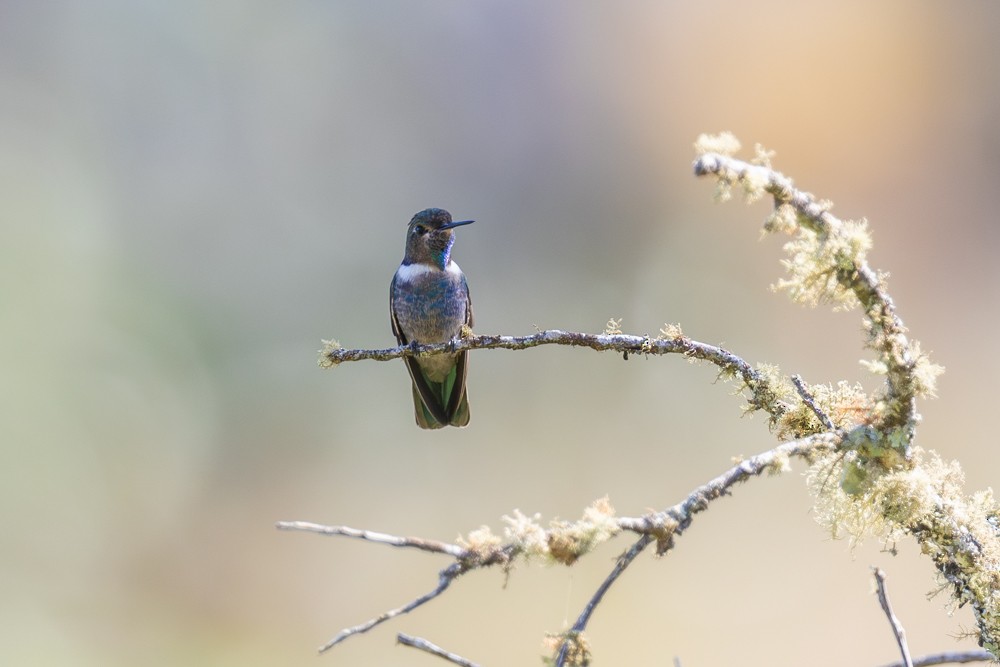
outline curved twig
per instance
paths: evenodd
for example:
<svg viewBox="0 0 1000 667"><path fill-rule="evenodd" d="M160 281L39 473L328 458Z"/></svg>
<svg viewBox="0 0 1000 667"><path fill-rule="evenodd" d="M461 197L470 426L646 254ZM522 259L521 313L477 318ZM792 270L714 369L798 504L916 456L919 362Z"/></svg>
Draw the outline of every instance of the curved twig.
<svg viewBox="0 0 1000 667"><path fill-rule="evenodd" d="M838 255L833 277L843 287L853 293L864 309L870 326L869 335L871 344L877 349L886 365L887 396L891 405L883 423L886 428L905 428L911 441L917 420L916 401L918 390L913 349L906 335L906 328L897 314L893 300L885 289L881 276L864 260L845 252ZM824 239L845 236L846 223L829 212L830 204L818 200L811 194L795 188L792 179L768 166L750 163L717 153L708 152L699 156L694 163L694 173L698 176L712 175L727 183L740 182L762 190L773 197L776 207L789 206L794 212L799 223Z"/></svg>
<svg viewBox="0 0 1000 667"><path fill-rule="evenodd" d="M387 361L395 359L486 349L522 350L543 345L560 345L588 348L597 351L612 351L627 355L631 354L654 355L679 354L689 358L707 361L719 367L722 373L740 377L751 394L750 403L753 408L765 410L774 421L787 411L788 405L781 400L780 391L769 383L766 377L748 362L724 348L690 339L683 335L655 337L623 334L593 334L555 330L546 330L523 336L489 335L472 335L445 343L429 345L411 345L380 349L346 349L333 342L326 342L326 348L321 352L320 365L329 367L348 362L366 360Z"/></svg>
<svg viewBox="0 0 1000 667"><path fill-rule="evenodd" d="M318 649L319 654L324 653L346 639L357 634L362 634L395 617L406 614L439 596L445 591L456 578L468 570L468 566L461 562L457 562L446 568L439 573L439 583L436 588L404 605L388 611L363 623L344 629Z"/></svg>

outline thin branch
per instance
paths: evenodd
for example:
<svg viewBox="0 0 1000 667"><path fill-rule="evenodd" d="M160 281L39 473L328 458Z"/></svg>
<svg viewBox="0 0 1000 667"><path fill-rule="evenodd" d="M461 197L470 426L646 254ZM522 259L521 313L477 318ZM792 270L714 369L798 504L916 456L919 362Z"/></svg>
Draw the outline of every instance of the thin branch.
<svg viewBox="0 0 1000 667"><path fill-rule="evenodd" d="M661 512L654 513L635 519L621 518L618 524L624 529L655 536L657 540L657 554L662 555L674 547L674 536L681 534L692 522L695 514L707 509L709 502L728 494L731 487L754 476L758 476L765 472L777 472L783 470L789 457L803 458L810 462L820 452L836 448L842 441L842 436L835 433L821 433L783 444L744 460L729 470L693 491L685 500Z"/></svg>
<svg viewBox="0 0 1000 667"><path fill-rule="evenodd" d="M388 545L401 548L412 548L425 551L444 554L457 558L461 558L466 555L466 550L457 545L438 541L412 537L401 537L372 531L355 529L345 526L331 526L301 521L279 521L275 526L280 530L308 532L332 536L345 536Z"/></svg>
<svg viewBox="0 0 1000 667"><path fill-rule="evenodd" d="M794 373L790 378L802 400L805 404L813 412L820 422L827 430L832 431L836 428L832 421L826 414L816 403L814 398L806 386L800 375Z"/></svg>
<svg viewBox="0 0 1000 667"><path fill-rule="evenodd" d="M593 612L602 600L605 594L619 577L632 562L654 539L652 535L646 534L640 537L629 549L620 556L611 572L588 602L585 608L567 635L581 633L586 627ZM563 667L570 648L570 641L563 641L556 659L555 667Z"/></svg>
<svg viewBox="0 0 1000 667"><path fill-rule="evenodd" d="M383 623L397 616L405 614L428 602L444 592L453 580L464 572L467 568L461 559L467 551L457 545L421 538L403 537L365 530L360 530L344 526L330 526L301 521L279 521L275 526L280 530L308 532L329 536L344 536L378 543L400 548L410 548L448 555L460 560L439 573L439 584L434 590L402 606L384 613L363 623L344 629L328 642L319 648L319 653L323 653L349 637L358 634L362 634Z"/></svg>
<svg viewBox="0 0 1000 667"><path fill-rule="evenodd" d="M478 665L456 654L447 651L423 638L411 636L403 633L397 633L397 642L406 646L413 647L444 659L462 667L479 667Z"/></svg>
<svg viewBox="0 0 1000 667"><path fill-rule="evenodd" d="M640 354L653 355L676 354L713 363L725 373L738 374L751 394L750 404L755 408L767 411L774 420L780 417L789 407L779 399L780 392L770 385L766 378L744 359L718 346L700 342L681 336L652 338L648 336L621 334L592 334L554 330L548 330L525 336L479 335L455 339L446 343L427 345L411 345L382 349L346 349L329 342L321 355L321 365L332 366L347 362L366 360L387 361L396 359L482 349L522 350L543 345L560 345L589 348L596 351L612 351L624 354Z"/></svg>
<svg viewBox="0 0 1000 667"><path fill-rule="evenodd" d="M912 660L913 667L929 667L934 665L949 664L958 664L976 662L991 662L996 659L990 652L983 650L973 650L961 652L945 652L923 656ZM903 662L893 662L881 667L905 667Z"/></svg>
<svg viewBox="0 0 1000 667"><path fill-rule="evenodd" d="M451 556L455 559L454 563L440 572L438 586L431 591L401 606L385 612L365 622L344 629L318 649L320 654L324 653L351 636L362 634L398 616L407 614L444 593L454 580L469 570L510 562L512 547L493 548L484 553L473 549L466 549L454 544L421 538L397 536L368 530L360 530L344 526L330 526L301 521L279 521L275 526L280 530L307 532L328 536L340 536L354 538L400 548L409 548Z"/></svg>
<svg viewBox="0 0 1000 667"><path fill-rule="evenodd" d="M410 612L444 593L453 581L467 570L468 566L461 562L457 562L441 571L439 575L439 584L435 589L423 595L400 607L388 611L363 623L344 629L317 650L320 654L324 653L346 639L357 634L362 634L391 619Z"/></svg>
<svg viewBox="0 0 1000 667"><path fill-rule="evenodd" d="M885 582L885 575L884 571L877 567L872 568L877 584L877 592L880 605L888 620L892 629L901 654L904 667L913 667L913 664L905 637L905 631L901 623L892 610L886 589Z"/></svg>

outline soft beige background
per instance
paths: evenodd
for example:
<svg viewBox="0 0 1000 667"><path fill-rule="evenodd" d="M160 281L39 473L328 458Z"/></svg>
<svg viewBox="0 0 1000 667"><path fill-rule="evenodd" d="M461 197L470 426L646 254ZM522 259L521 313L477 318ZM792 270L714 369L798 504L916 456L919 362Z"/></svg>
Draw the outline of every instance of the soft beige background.
<svg viewBox="0 0 1000 667"><path fill-rule="evenodd" d="M682 323L687 334L816 381L862 380L859 314L800 309L766 287L780 276L781 239L757 240L767 205L712 204L712 184L691 177L692 143L699 133L725 130L778 151L776 165L848 217L869 217L876 241L872 263L892 273L891 289L910 331L947 367L937 401L924 404L919 443L964 462L970 490L996 484L997 269L1000 84L997 55L1000 5L988 2L688 3L648 2L133 2L0 3L0 454L0 663L23 665L425 665L436 660L394 645L395 631L420 634L491 667L537 664L542 635L572 621L628 539L618 539L573 569L531 567L469 574L434 604L316 659L314 648L338 631L434 587L443 558L273 530L276 519L304 519L450 540L515 509L569 519L605 493L623 515L668 506L743 455L774 445L763 418L740 418L740 404L707 366L552 348L474 353L470 376L473 423L465 430L424 433L414 426L403 364L357 363L321 372L314 359L322 337L356 348L392 345L385 300L410 215L430 205L479 221L459 232L455 255L470 279L480 332L529 333L536 327L600 331L609 317L622 317L626 332L655 334L665 321ZM853 553L814 524L799 465L794 473L745 485L700 517L667 559L640 558L594 615L590 635L599 664L687 665L873 665L896 659L895 644L871 590L870 564L882 566L915 653L971 647L969 610L948 617L930 566L907 541L894 558L873 541Z"/></svg>

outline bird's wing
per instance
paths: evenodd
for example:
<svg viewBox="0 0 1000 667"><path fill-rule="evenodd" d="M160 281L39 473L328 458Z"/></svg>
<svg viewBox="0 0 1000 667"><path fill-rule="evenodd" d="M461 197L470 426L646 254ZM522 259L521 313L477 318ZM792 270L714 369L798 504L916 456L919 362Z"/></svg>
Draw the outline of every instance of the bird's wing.
<svg viewBox="0 0 1000 667"><path fill-rule="evenodd" d="M396 338L399 345L407 345L409 341L407 340L400 327L395 314L395 297L397 277L394 275L390 285L390 295L389 306L392 331Z"/></svg>
<svg viewBox="0 0 1000 667"><path fill-rule="evenodd" d="M447 409L447 413L451 418L455 415L465 394L465 388L467 373L467 366L468 352L466 351L458 354L452 391L449 398ZM471 297L466 280L462 275L462 283L466 296L466 311L465 324L471 329L474 322L474 318Z"/></svg>
<svg viewBox="0 0 1000 667"><path fill-rule="evenodd" d="M465 289L466 297L466 325L471 329L474 325L473 307L472 306L471 295L465 278L463 273L462 280L462 284Z"/></svg>

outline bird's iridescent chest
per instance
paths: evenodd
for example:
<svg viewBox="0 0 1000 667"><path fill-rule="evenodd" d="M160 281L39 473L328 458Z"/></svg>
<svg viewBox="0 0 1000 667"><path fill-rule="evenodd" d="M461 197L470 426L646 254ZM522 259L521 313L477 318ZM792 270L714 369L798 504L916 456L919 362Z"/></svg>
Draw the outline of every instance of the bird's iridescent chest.
<svg viewBox="0 0 1000 667"><path fill-rule="evenodd" d="M400 330L407 340L425 344L445 342L459 335L463 324L467 322L468 291L465 279L457 264L450 262L445 270L421 264L402 265L397 272L392 287L392 301L394 313Z"/></svg>

